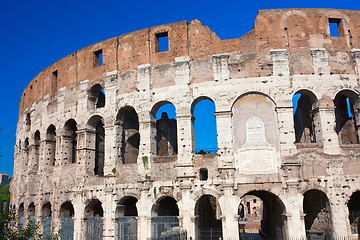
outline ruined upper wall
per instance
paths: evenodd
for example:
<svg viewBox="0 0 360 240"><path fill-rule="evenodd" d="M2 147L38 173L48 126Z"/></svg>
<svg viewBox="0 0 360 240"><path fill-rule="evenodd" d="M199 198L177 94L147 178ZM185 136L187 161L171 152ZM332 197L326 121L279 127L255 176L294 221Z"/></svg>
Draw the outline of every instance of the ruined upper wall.
<svg viewBox="0 0 360 240"><path fill-rule="evenodd" d="M329 63L333 73L353 73L353 69L346 66L352 64L350 56L351 49L360 49L360 11L350 10L320 9L278 9L274 10L260 10L255 21L254 29L238 39L222 40L212 31L196 19L190 23L185 22L172 23L141 30L103 41L82 49L56 62L38 74L26 87L21 98L19 114L30 108L32 104L41 100L45 96L53 96L63 87L71 88L76 86L84 80L88 80L92 83L102 81L107 74L125 73L136 69L139 65L148 64L153 66L173 63L176 57L188 56L195 61L201 61L215 54L230 53L229 65L231 78L241 78L271 75L272 71L264 59L270 59L270 49L286 49L289 53L290 74L313 74L312 61L310 50L318 48L326 49L329 54ZM157 45L156 34L168 33L169 51L161 52L156 51ZM330 37L329 19L341 20L339 24L339 37ZM101 49L103 56L103 63L101 67L94 64L94 54ZM201 73L191 74L194 82ZM212 79L203 77L202 81ZM344 59L340 64L337 59ZM241 64L242 70L237 69Z"/></svg>

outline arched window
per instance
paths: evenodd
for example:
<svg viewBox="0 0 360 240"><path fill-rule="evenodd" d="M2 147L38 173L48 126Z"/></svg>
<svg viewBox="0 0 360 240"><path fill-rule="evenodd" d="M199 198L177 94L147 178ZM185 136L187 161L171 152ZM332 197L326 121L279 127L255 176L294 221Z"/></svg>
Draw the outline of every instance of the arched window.
<svg viewBox="0 0 360 240"><path fill-rule="evenodd" d="M104 120L103 118L97 115L91 118L88 122L89 127L91 127L91 130L95 131L95 134L92 134L89 136L91 140L95 142L94 147L95 145L94 154L91 159L94 159L94 175L97 176L104 176L104 172L105 150L105 137Z"/></svg>
<svg viewBox="0 0 360 240"><path fill-rule="evenodd" d="M115 233L117 237L116 239L128 239L126 238L133 239L137 239L137 220L136 216L138 216L138 213L137 209L136 204L138 200L136 198L132 197L125 197L117 204L116 211L116 229Z"/></svg>
<svg viewBox="0 0 360 240"><path fill-rule="evenodd" d="M152 112L155 117L156 121L156 152L158 156L171 156L176 155L178 151L177 140L177 129L176 110L174 105L168 102L160 102L154 106Z"/></svg>
<svg viewBox="0 0 360 240"><path fill-rule="evenodd" d="M53 166L55 165L56 157L56 129L54 125L50 125L47 129L46 140L46 151L47 165Z"/></svg>
<svg viewBox="0 0 360 240"><path fill-rule="evenodd" d="M77 124L75 120L71 119L66 122L64 127L63 144L65 151L65 162L72 163L76 163L77 153Z"/></svg>
<svg viewBox="0 0 360 240"><path fill-rule="evenodd" d="M100 84L96 84L90 89L89 94L89 107L90 109L101 108L105 106L105 94L104 90Z"/></svg>
<svg viewBox="0 0 360 240"><path fill-rule="evenodd" d="M73 239L74 227L74 218L73 220L74 214L74 210L73 206L71 202L67 201L62 204L60 209L61 225L61 234L62 238L67 239Z"/></svg>
<svg viewBox="0 0 360 240"><path fill-rule="evenodd" d="M295 143L313 143L317 142L321 140L321 129L319 112L318 105L318 101L315 95L309 91L305 90L301 90L294 94L292 101L293 101L294 117L295 139Z"/></svg>
<svg viewBox="0 0 360 240"><path fill-rule="evenodd" d="M192 109L194 124L195 140L195 154L212 154L217 152L218 148L217 142L217 138L216 119L214 114L215 112L215 105L213 101L209 98L201 97L194 101Z"/></svg>
<svg viewBox="0 0 360 240"><path fill-rule="evenodd" d="M44 204L42 208L42 215L43 229L43 233L45 236L51 232L51 225L52 217L51 204L48 202Z"/></svg>
<svg viewBox="0 0 360 240"><path fill-rule="evenodd" d="M34 156L33 154L34 159L33 163L32 170L37 171L39 166L40 150L40 132L37 130L34 135L34 148L33 146Z"/></svg>
<svg viewBox="0 0 360 240"><path fill-rule="evenodd" d="M86 228L85 239L103 239L103 221L102 223L103 211L102 204L100 201L96 199L92 199L86 207L85 210L85 224Z"/></svg>
<svg viewBox="0 0 360 240"><path fill-rule="evenodd" d="M179 221L178 217L179 215L179 211L176 200L174 198L170 197L164 197L156 201L158 202L154 204L152 208L152 238L158 238L160 237L162 232L165 232L170 230L175 227L179 227Z"/></svg>
<svg viewBox="0 0 360 240"><path fill-rule="evenodd" d="M117 137L118 154L120 159L123 164L137 163L137 159L139 152L140 140L139 125L138 116L134 108L128 106L121 109L118 114L116 120L117 129L117 133L118 139Z"/></svg>
<svg viewBox="0 0 360 240"><path fill-rule="evenodd" d="M26 131L30 131L31 127L31 118L30 113L27 113L26 116L25 124L26 126Z"/></svg>
<svg viewBox="0 0 360 240"><path fill-rule="evenodd" d="M335 130L338 135L340 144L359 144L359 131L357 123L360 119L358 117L358 109L360 109L360 105L359 96L355 92L348 90L343 90L338 93L334 99L335 109L336 126Z"/></svg>

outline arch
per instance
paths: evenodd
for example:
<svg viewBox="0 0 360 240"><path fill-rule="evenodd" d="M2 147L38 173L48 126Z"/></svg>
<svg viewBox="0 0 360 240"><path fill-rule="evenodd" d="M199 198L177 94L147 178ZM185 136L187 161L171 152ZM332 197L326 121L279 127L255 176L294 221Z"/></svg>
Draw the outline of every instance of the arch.
<svg viewBox="0 0 360 240"><path fill-rule="evenodd" d="M34 222L35 222L35 204L32 202L31 202L28 207L27 212L27 216L28 214L29 220L30 220Z"/></svg>
<svg viewBox="0 0 360 240"><path fill-rule="evenodd" d="M105 106L105 102L106 98L105 97L105 93L103 87L99 84L95 84L90 88L88 98L89 102L88 107L89 105L89 109L102 108Z"/></svg>
<svg viewBox="0 0 360 240"><path fill-rule="evenodd" d="M212 154L217 152L218 148L217 141L217 131L215 113L215 105L214 101L210 98L205 96L197 97L193 102L191 106L192 122L192 139L195 144L195 154L203 154L208 153Z"/></svg>
<svg viewBox="0 0 360 240"><path fill-rule="evenodd" d="M47 165L54 166L56 161L56 129L54 125L52 124L47 128L46 135L46 153Z"/></svg>
<svg viewBox="0 0 360 240"><path fill-rule="evenodd" d="M161 236L161 234L165 232L170 231L174 228L179 227L179 220L178 218L179 214L179 210L177 205L177 201L172 197L168 196L164 196L157 200L157 201L152 207L151 214L152 212L152 236L153 238L157 238Z"/></svg>
<svg viewBox="0 0 360 240"><path fill-rule="evenodd" d="M69 239L73 239L74 229L74 218L73 220L74 214L74 209L73 204L69 201L65 201L67 202L62 203L60 208L61 226L61 233L64 238Z"/></svg>
<svg viewBox="0 0 360 240"><path fill-rule="evenodd" d="M31 127L31 116L29 112L26 114L25 125L25 127L26 131L30 131Z"/></svg>
<svg viewBox="0 0 360 240"><path fill-rule="evenodd" d="M239 230L239 235L244 238L250 238L248 239L255 238L260 236L261 226L262 221L263 223L263 206L264 206L263 202L259 197L252 195L246 195L241 198L238 210L239 219L238 217Z"/></svg>
<svg viewBox="0 0 360 240"><path fill-rule="evenodd" d="M249 91L247 92L246 92L240 95L232 102L231 106L231 110L233 109L235 105L240 99L245 97L249 95L260 95L268 99L272 102L274 106L276 106L276 102L267 94L259 91Z"/></svg>
<svg viewBox="0 0 360 240"><path fill-rule="evenodd" d="M38 129L34 134L34 146L30 149L32 150L34 155L33 156L31 170L36 171L37 171L39 166L40 150L40 143L41 139L40 136L40 132Z"/></svg>
<svg viewBox="0 0 360 240"><path fill-rule="evenodd" d="M116 221L116 226L115 233L117 237L117 239L129 238L130 239L137 239L137 220L136 216L138 216L138 212L137 209L136 204L138 200L137 198L130 196L125 196L118 202L115 213Z"/></svg>
<svg viewBox="0 0 360 240"><path fill-rule="evenodd" d="M173 156L177 155L178 150L177 141L177 129L176 110L175 106L171 102L167 101L160 101L154 105L151 111L152 121L156 121L156 129L152 128L152 132L156 137L156 150L157 156L162 157L166 157ZM163 162L168 160L162 160Z"/></svg>
<svg viewBox="0 0 360 240"><path fill-rule="evenodd" d="M331 215L330 204L328 199L325 193L319 190L315 189L310 189L304 193L303 206L303 211L305 215L304 221L305 223L305 228L308 235L312 230L323 231L328 239L332 237L332 228Z"/></svg>
<svg viewBox="0 0 360 240"><path fill-rule="evenodd" d="M85 234L85 239L99 239L99 240L103 239L103 223L102 221L103 213L102 203L97 199L91 199L85 208L85 214L84 212L85 220L86 231Z"/></svg>
<svg viewBox="0 0 360 240"><path fill-rule="evenodd" d="M360 190L353 192L353 194L351 195L349 200L347 204L349 214L348 217L350 225L350 230L352 234L360 234Z"/></svg>
<svg viewBox="0 0 360 240"><path fill-rule="evenodd" d="M204 194L196 201L195 208L195 212L196 220L195 222L196 228L195 230L197 238L202 239L210 239L210 236L213 236L215 239L222 238L222 230L221 209L217 198L212 195Z"/></svg>
<svg viewBox="0 0 360 240"><path fill-rule="evenodd" d="M74 208L72 203L69 201L65 201L67 202L62 203L60 209L60 217L73 217L75 212L74 213Z"/></svg>
<svg viewBox="0 0 360 240"><path fill-rule="evenodd" d="M65 123L63 131L63 141L62 145L63 149L66 149L65 154L65 159L64 157L65 162L70 163L76 163L77 155L77 140L78 142L77 135L77 124L75 120L74 119L70 119Z"/></svg>
<svg viewBox="0 0 360 240"><path fill-rule="evenodd" d="M46 237L46 235L51 233L51 227L52 215L51 206L50 202L46 202L48 203L43 204L42 209L42 219L43 229L43 233Z"/></svg>
<svg viewBox="0 0 360 240"><path fill-rule="evenodd" d="M137 163L137 160L139 152L140 141L139 124L138 115L133 107L129 106L124 106L126 107L121 108L118 113L115 121L116 125L116 130L117 134L116 145L118 149L118 154L120 162L126 164Z"/></svg>
<svg viewBox="0 0 360 240"><path fill-rule="evenodd" d="M23 226L24 222L24 203L20 203L18 208L17 211L17 220L19 225L22 226Z"/></svg>
<svg viewBox="0 0 360 240"><path fill-rule="evenodd" d="M262 190L253 190L248 192L241 197L241 201L248 196L254 197L254 196L261 200L262 206L259 206L259 211L261 208L262 215L258 218L261 219L260 227L262 233L266 238L275 239L286 239L285 232L285 224L284 220L283 215L286 215L286 209L284 204L279 197L272 193L268 191ZM250 203L250 214L252 205ZM256 237L255 235L251 237Z"/></svg>
<svg viewBox="0 0 360 240"><path fill-rule="evenodd" d="M91 117L88 121L87 125L90 126L91 130L95 131L95 134L89 133L88 132L89 136L91 142L96 143L92 146L96 147L92 153L93 156L90 157L90 159L95 159L93 160L95 161L90 163L91 167L93 164L94 174L95 176L99 176L100 177L104 176L104 172L105 150L105 135L104 120L101 116L97 115Z"/></svg>
<svg viewBox="0 0 360 240"><path fill-rule="evenodd" d="M321 140L321 124L318 105L319 103L317 98L314 93L310 91L305 89L301 89L294 94L292 99L294 112L293 113L293 117L295 132L295 143L315 143Z"/></svg>
<svg viewBox="0 0 360 240"><path fill-rule="evenodd" d="M265 133L265 138L267 142L273 147L279 148L278 131L278 127L277 114L275 108L276 106L273 100L266 95L262 93L256 92L247 92L249 93L242 94L234 103L231 109L232 113L232 121L233 143L235 149L243 148L246 142L246 125L249 119L255 117L259 118L264 123Z"/></svg>
<svg viewBox="0 0 360 240"><path fill-rule="evenodd" d="M130 196L124 196L118 203L116 209L116 214L115 212L116 218L123 216L138 216L138 213L137 209L136 204L138 200L137 198Z"/></svg>
<svg viewBox="0 0 360 240"><path fill-rule="evenodd" d="M335 119L336 123L335 130L338 135L340 145L341 144L359 144L359 130L357 124L360 121L359 116L360 103L359 96L357 93L351 90L342 90L337 93L334 99L335 111Z"/></svg>
<svg viewBox="0 0 360 240"><path fill-rule="evenodd" d="M85 214L84 212L85 217L103 217L103 212L102 203L97 199L93 199L89 201L89 202L85 208Z"/></svg>

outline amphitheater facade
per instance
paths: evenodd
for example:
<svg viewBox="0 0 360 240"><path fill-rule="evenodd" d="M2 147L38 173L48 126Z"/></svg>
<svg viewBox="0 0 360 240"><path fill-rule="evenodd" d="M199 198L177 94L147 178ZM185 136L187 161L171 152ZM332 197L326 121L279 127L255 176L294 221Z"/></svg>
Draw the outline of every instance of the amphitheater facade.
<svg viewBox="0 0 360 240"><path fill-rule="evenodd" d="M359 232L360 200L360 157L359 130L360 26L360 11L327 9L280 9L259 11L253 29L239 39L222 40L199 21L172 23L141 30L100 42L69 55L40 72L26 87L21 98L16 137L14 174L11 184L11 204L23 225L32 218L39 222L43 231L48 232L50 227L61 228L63 233L62 239L144 239L160 237L161 232L186 230L188 239L210 239L209 234L218 239L240 239L245 231L240 223L241 200L252 195L263 202L260 236L273 239L302 238L312 234L330 237L344 237L357 236ZM194 109L203 99L215 104L217 151L195 151ZM164 104L172 104L176 111L176 119L166 114L156 118L156 113Z"/></svg>

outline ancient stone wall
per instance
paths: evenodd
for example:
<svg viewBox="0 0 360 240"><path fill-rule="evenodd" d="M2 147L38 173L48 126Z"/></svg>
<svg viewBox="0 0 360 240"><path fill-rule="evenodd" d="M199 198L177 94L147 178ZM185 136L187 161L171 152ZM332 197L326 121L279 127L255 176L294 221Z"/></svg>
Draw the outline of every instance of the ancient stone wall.
<svg viewBox="0 0 360 240"><path fill-rule="evenodd" d="M255 196L263 202L264 217L261 226L261 233L271 238L283 238L304 237L312 231L323 231L326 235L343 237L359 234L360 147L359 143L360 11L327 9L280 9L259 11L252 30L239 39L222 40L199 20L162 25L119 36L82 49L60 60L39 73L26 87L21 98L16 137L14 175L11 185L12 205L18 213L20 222L35 219L45 226L48 216L52 226L64 229L63 233L73 235L74 239L87 239L91 225L101 239L109 239L126 234L121 229L125 226L131 234L141 240L158 235L164 220L169 228L177 226L185 230L192 239L207 238L209 231L224 239L238 239L242 232L239 220L240 203L245 196ZM194 106L203 99L211 100L215 105L218 151L214 153L199 154L195 151ZM171 103L175 108L177 118L157 120L156 114L161 106ZM167 38L168 50L161 50L161 38ZM329 26L334 24L338 34L334 36Z"/></svg>

